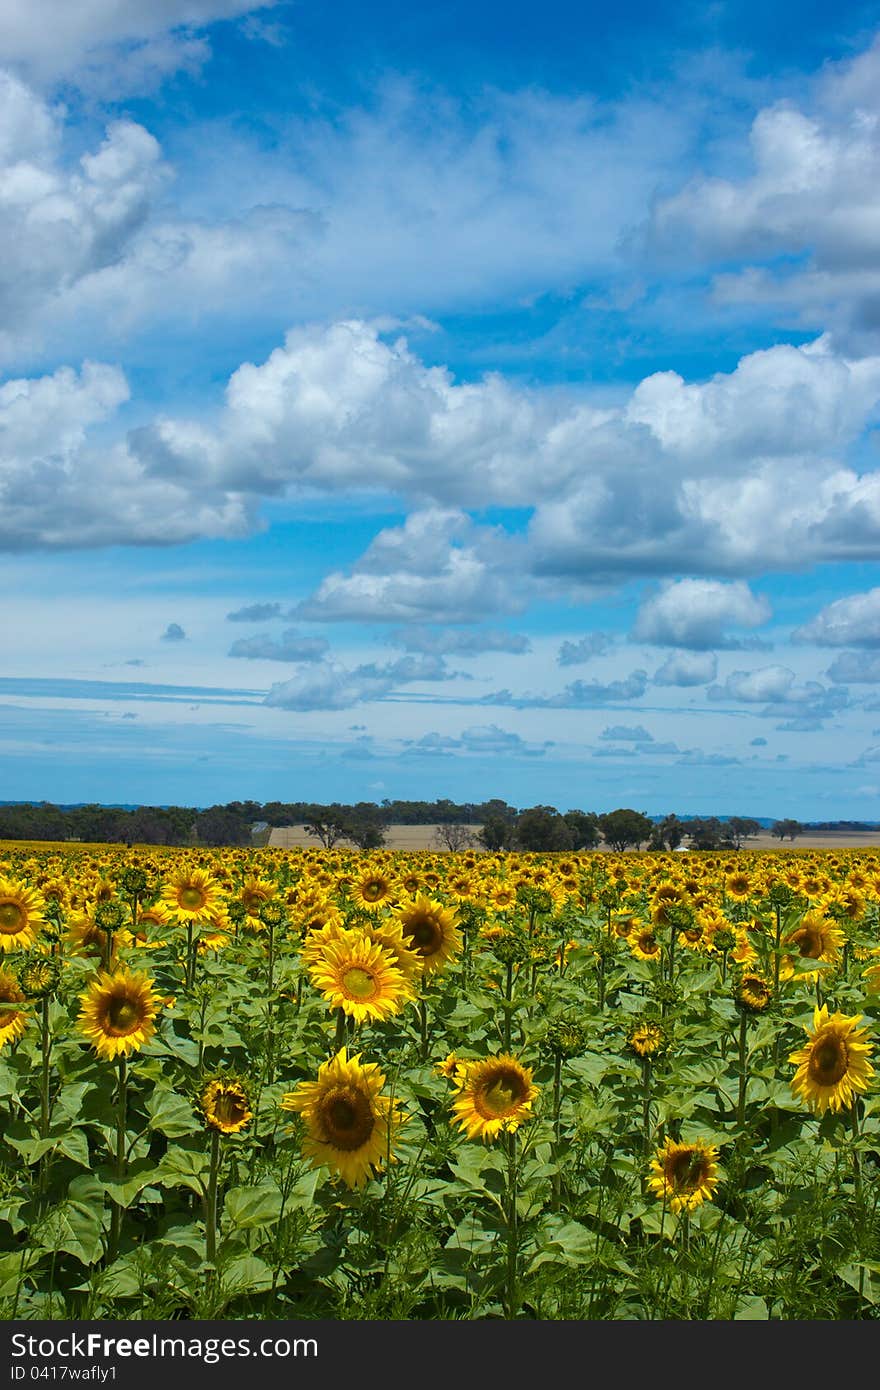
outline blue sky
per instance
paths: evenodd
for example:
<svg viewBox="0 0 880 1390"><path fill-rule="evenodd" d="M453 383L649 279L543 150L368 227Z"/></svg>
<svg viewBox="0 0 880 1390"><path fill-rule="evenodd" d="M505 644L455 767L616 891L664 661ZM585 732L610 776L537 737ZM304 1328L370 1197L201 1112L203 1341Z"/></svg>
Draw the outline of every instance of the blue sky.
<svg viewBox="0 0 880 1390"><path fill-rule="evenodd" d="M867 4L500 5L453 0L443 6L231 0L6 1L0 25L0 562L6 643L0 693L3 799L203 804L229 800L509 799L514 805L880 820L880 31Z"/></svg>

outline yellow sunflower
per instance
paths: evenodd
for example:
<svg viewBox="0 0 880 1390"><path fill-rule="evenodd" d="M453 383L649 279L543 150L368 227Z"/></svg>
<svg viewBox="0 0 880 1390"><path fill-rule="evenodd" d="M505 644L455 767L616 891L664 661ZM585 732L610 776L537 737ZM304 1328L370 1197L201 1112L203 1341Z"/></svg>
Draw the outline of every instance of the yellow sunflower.
<svg viewBox="0 0 880 1390"><path fill-rule="evenodd" d="M246 1088L238 1079L228 1079L217 1078L209 1081L202 1091L201 1100L201 1107L207 1126L223 1134L235 1134L243 1130L253 1117Z"/></svg>
<svg viewBox="0 0 880 1390"><path fill-rule="evenodd" d="M372 922L363 926L363 934L376 943L392 956L396 965L408 981L413 982L424 972L424 960L417 950L413 949L412 942L404 936L399 922L376 919Z"/></svg>
<svg viewBox="0 0 880 1390"><path fill-rule="evenodd" d="M81 997L81 1008L78 1020L80 1029L103 1060L112 1060L119 1056L126 1057L141 1048L155 1033L155 1018L162 999L153 989L153 980L144 972L132 972L124 967L111 974L102 970Z"/></svg>
<svg viewBox="0 0 880 1390"><path fill-rule="evenodd" d="M766 1010L772 999L772 986L758 971L743 971L736 980L734 987L734 996L737 1004L746 1012L756 1014Z"/></svg>
<svg viewBox="0 0 880 1390"><path fill-rule="evenodd" d="M796 929L784 938L783 946L789 948L794 947L800 960L814 960L833 965L839 958L845 942L845 936L842 930L820 910L806 912ZM787 981L795 975L795 953L792 951L781 958L780 980ZM804 983L814 983L822 971L797 971L798 979Z"/></svg>
<svg viewBox="0 0 880 1390"><path fill-rule="evenodd" d="M511 1054L504 1054L481 1061L465 1063L453 1078L459 1090L452 1107L458 1125L470 1139L494 1140L503 1131L514 1132L530 1114L539 1090L533 1085L531 1069L525 1067Z"/></svg>
<svg viewBox="0 0 880 1390"><path fill-rule="evenodd" d="M359 932L346 932L341 940L327 943L320 955L308 966L312 981L330 1007L342 1009L358 1023L386 1019L399 1012L402 1007L413 998L413 991L408 979L398 967L392 953Z"/></svg>
<svg viewBox="0 0 880 1390"><path fill-rule="evenodd" d="M663 1027L658 1023L649 1020L638 1023L630 1032L627 1041L630 1048L639 1056L643 1058L650 1058L663 1051L666 1045L666 1036Z"/></svg>
<svg viewBox="0 0 880 1390"><path fill-rule="evenodd" d="M296 1090L285 1094L280 1102L283 1110L302 1113L307 1129L302 1146L304 1155L314 1167L326 1166L351 1188L363 1186L388 1159L395 1161L391 1149L396 1133L407 1117L398 1110L399 1101L381 1095L386 1079L376 1063L361 1064L360 1054L349 1059L344 1047L335 1057L321 1066L316 1081L299 1083Z"/></svg>
<svg viewBox="0 0 880 1390"><path fill-rule="evenodd" d="M423 895L419 895L414 901L401 908L395 916L408 945L422 957L424 969L427 973L443 969L453 956L459 952L462 946L462 937L457 925L457 915L454 909L447 908Z"/></svg>
<svg viewBox="0 0 880 1390"><path fill-rule="evenodd" d="M661 943L650 925L637 932L632 933L628 939L632 954L638 959L649 961L659 959L662 953Z"/></svg>
<svg viewBox="0 0 880 1390"><path fill-rule="evenodd" d="M861 1092L866 1091L875 1070L867 1058L873 1052L873 1043L867 1041L867 1030L858 1028L862 1015L849 1016L838 1013L829 1015L827 1004L814 1010L813 1029L806 1028L807 1041L803 1047L789 1055L789 1062L797 1066L797 1070L790 1084L794 1095L819 1115L828 1109L836 1112L853 1105Z"/></svg>
<svg viewBox="0 0 880 1390"><path fill-rule="evenodd" d="M16 1007L25 1002L25 995L16 977L9 971L0 968L0 1050L8 1042L15 1041L23 1034L27 1025L27 1011Z"/></svg>
<svg viewBox="0 0 880 1390"><path fill-rule="evenodd" d="M364 871L351 887L351 895L356 905L369 909L391 904L399 888L393 876L385 871L374 867Z"/></svg>
<svg viewBox="0 0 880 1390"><path fill-rule="evenodd" d="M43 922L46 904L41 894L26 885L7 878L0 878L0 952L26 950L33 946L39 928Z"/></svg>
<svg viewBox="0 0 880 1390"><path fill-rule="evenodd" d="M690 1143L677 1143L668 1138L650 1164L648 1187L658 1198L665 1200L674 1213L693 1210L707 1200L711 1201L718 1186L718 1148L699 1139Z"/></svg>
<svg viewBox="0 0 880 1390"><path fill-rule="evenodd" d="M194 922L206 919L223 906L223 895L221 886L211 874L201 868L183 868L173 875L164 888L161 897L162 904L177 921Z"/></svg>

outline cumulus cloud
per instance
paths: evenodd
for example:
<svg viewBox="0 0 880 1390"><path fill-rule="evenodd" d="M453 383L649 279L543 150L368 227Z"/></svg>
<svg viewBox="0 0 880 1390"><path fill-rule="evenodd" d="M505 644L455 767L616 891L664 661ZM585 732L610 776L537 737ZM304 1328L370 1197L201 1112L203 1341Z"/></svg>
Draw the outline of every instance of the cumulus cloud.
<svg viewBox="0 0 880 1390"><path fill-rule="evenodd" d="M684 687L699 686L715 680L717 673L717 658L714 652L692 651L680 651L672 653L653 675L654 685Z"/></svg>
<svg viewBox="0 0 880 1390"><path fill-rule="evenodd" d="M769 619L771 612L767 599L753 595L747 585L741 582L725 583L703 579L686 578L666 583L660 591L643 602L638 612L633 632L634 639L657 645L704 651L713 648L737 649L745 645L742 641L726 635L726 628L756 628Z"/></svg>
<svg viewBox="0 0 880 1390"><path fill-rule="evenodd" d="M719 753L708 753L703 750L691 749L686 751L676 761L676 765L683 766L706 766L710 767L735 765L740 763L740 759L736 757Z"/></svg>
<svg viewBox="0 0 880 1390"><path fill-rule="evenodd" d="M487 726L477 725L463 729L459 737L430 732L415 740L407 740L404 757L440 756L455 752L484 756L502 756L543 757L554 744L550 739L539 744L527 742L519 735L492 724Z"/></svg>
<svg viewBox="0 0 880 1390"><path fill-rule="evenodd" d="M161 641L176 642L186 640L186 633L180 624L172 621L166 628L161 637Z"/></svg>
<svg viewBox="0 0 880 1390"><path fill-rule="evenodd" d="M563 691L552 695L526 694L518 696L505 689L481 698L480 703L492 705L505 705L520 708L572 708L591 707L638 699L644 694L647 687L647 673L639 669L624 678L606 683L577 681L568 684Z"/></svg>
<svg viewBox="0 0 880 1390"><path fill-rule="evenodd" d="M845 687L827 687L818 682L809 681L797 686L794 672L778 664L749 671L736 671L729 674L723 685L711 685L706 694L711 701L765 705L761 713L765 717L786 717L791 720L822 719L838 713L849 705L849 693Z"/></svg>
<svg viewBox="0 0 880 1390"><path fill-rule="evenodd" d="M595 631L587 634L576 642L566 640L561 644L557 656L557 663L561 666L569 666L585 663L595 657L606 654L613 644L613 639L607 634L599 631Z"/></svg>
<svg viewBox="0 0 880 1390"><path fill-rule="evenodd" d="M67 0L41 0L39 8L25 0L5 0L0 13L0 49L7 63L18 65L36 80L51 81L64 76L69 79L98 78L100 67L122 65L124 70L141 78L133 89L140 90L144 74L156 66L161 73L192 64L192 32L217 21L231 19L274 6L279 0L152 0L148 6L137 0L91 0L86 4L72 4ZM202 58L208 50L201 44L197 49Z"/></svg>
<svg viewBox="0 0 880 1390"><path fill-rule="evenodd" d="M880 648L880 587L865 592L853 594L837 600L823 608L811 621L792 632L793 641L811 642L821 646L845 646L869 648Z"/></svg>
<svg viewBox="0 0 880 1390"><path fill-rule="evenodd" d="M337 663L318 660L288 681L274 684L263 702L269 706L298 711L346 709L362 703L383 699L399 686L409 683L449 680L454 675L446 667L441 656L406 656L395 662L382 665L368 663L349 669Z"/></svg>
<svg viewBox="0 0 880 1390"><path fill-rule="evenodd" d="M275 640L265 635L259 635L236 640L231 646L228 653L230 657L288 662L313 662L321 660L329 649L329 642L325 639L304 637L293 628L283 632L279 640Z"/></svg>
<svg viewBox="0 0 880 1390"><path fill-rule="evenodd" d="M838 684L859 683L880 683L880 653L865 651L842 652L832 663L826 673L831 681Z"/></svg>
<svg viewBox="0 0 880 1390"><path fill-rule="evenodd" d="M461 511L432 509L412 513L402 527L389 528L380 532L348 576L334 571L323 580L314 594L291 609L291 617L315 621L445 621L453 623L475 622L489 613L514 611L524 606L502 574L493 572L486 550L492 547L493 533L475 527Z"/></svg>
<svg viewBox="0 0 880 1390"><path fill-rule="evenodd" d="M833 325L836 335L856 344L877 339L880 322L880 265L876 229L880 205L880 153L875 135L880 108L880 38L869 49L846 61L825 64L817 81L809 83L801 101L780 100L758 111L751 128L751 171L740 178L698 176L679 192L656 201L651 224L652 240L670 253L708 262L750 261L743 269L723 272L716 277L713 296L720 304L760 306L783 313L790 323Z"/></svg>
<svg viewBox="0 0 880 1390"><path fill-rule="evenodd" d="M226 620L232 622L255 622L266 621L281 616L281 605L275 601L268 603L257 603L245 606L226 615Z"/></svg>

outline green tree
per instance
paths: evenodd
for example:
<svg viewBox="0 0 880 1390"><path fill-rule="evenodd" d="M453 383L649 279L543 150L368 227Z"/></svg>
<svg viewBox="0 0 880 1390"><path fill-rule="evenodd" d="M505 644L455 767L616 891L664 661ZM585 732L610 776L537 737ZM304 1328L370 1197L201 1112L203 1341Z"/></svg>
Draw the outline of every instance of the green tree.
<svg viewBox="0 0 880 1390"><path fill-rule="evenodd" d="M569 830L571 837L571 850L595 849L601 839L597 814L593 812L586 813L578 809L572 809L564 813L563 818Z"/></svg>
<svg viewBox="0 0 880 1390"><path fill-rule="evenodd" d="M652 822L648 816L629 808L619 808L614 811L598 816L598 825L604 840L616 851L621 852L631 847L637 848L650 837L652 830Z"/></svg>
<svg viewBox="0 0 880 1390"><path fill-rule="evenodd" d="M804 828L802 824L795 819L787 818L775 821L771 827L770 834L781 841L787 838L793 840L804 832Z"/></svg>
<svg viewBox="0 0 880 1390"><path fill-rule="evenodd" d="M516 842L519 848L531 852L550 852L572 849L572 834L565 820L558 810L551 806L539 805L522 811L518 818L516 828Z"/></svg>

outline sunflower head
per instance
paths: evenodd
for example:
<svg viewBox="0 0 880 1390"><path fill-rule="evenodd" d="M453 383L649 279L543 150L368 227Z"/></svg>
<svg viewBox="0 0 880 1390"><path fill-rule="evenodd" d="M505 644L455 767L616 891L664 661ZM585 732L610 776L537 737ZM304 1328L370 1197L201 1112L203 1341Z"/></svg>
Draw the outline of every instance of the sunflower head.
<svg viewBox="0 0 880 1390"><path fill-rule="evenodd" d="M806 1028L807 1040L804 1046L790 1055L789 1060L797 1069L790 1084L793 1094L815 1112L820 1114L829 1109L833 1112L851 1108L861 1092L866 1091L875 1070L868 1059L874 1049L866 1030L858 1027L861 1015L848 1017L840 1013L829 1014L827 1005L815 1009L812 1029Z"/></svg>
<svg viewBox="0 0 880 1390"><path fill-rule="evenodd" d="M349 1059L345 1048L320 1067L316 1082L300 1082L295 1090L284 1095L281 1102L282 1109L301 1114L307 1128L302 1144L303 1152L314 1167L326 1166L350 1188L362 1187L387 1160L396 1161L391 1150L396 1133L407 1117L398 1110L398 1102L381 1094L387 1080L378 1065L361 1063L360 1054Z"/></svg>
<svg viewBox="0 0 880 1390"><path fill-rule="evenodd" d="M707 1200L712 1200L718 1185L718 1148L702 1140L686 1143L676 1143L669 1138L657 1152L650 1165L648 1184L651 1191L668 1205L674 1213L693 1210Z"/></svg>
<svg viewBox="0 0 880 1390"><path fill-rule="evenodd" d="M155 1018L162 1001L153 989L153 981L143 972L134 972L122 967L113 974L101 971L81 997L81 1008L78 1021L80 1030L104 1061L126 1056L138 1050L155 1034Z"/></svg>
<svg viewBox="0 0 880 1390"><path fill-rule="evenodd" d="M397 919L408 945L421 956L425 973L442 970L453 957L462 949L462 937L457 922L456 912L420 894L415 901L400 909Z"/></svg>
<svg viewBox="0 0 880 1390"><path fill-rule="evenodd" d="M643 1059L650 1059L660 1054L667 1049L669 1040L666 1030L660 1022L653 1018L643 1018L636 1023L629 1033L627 1039L627 1046L638 1056Z"/></svg>
<svg viewBox="0 0 880 1390"><path fill-rule="evenodd" d="M532 1080L532 1071L509 1053L469 1064L456 1079L458 1094L453 1107L456 1122L469 1139L495 1140L502 1132L514 1132L524 1120L530 1117L538 1091Z"/></svg>
<svg viewBox="0 0 880 1390"><path fill-rule="evenodd" d="M18 1006L25 1003L25 994L17 978L11 971L0 968L0 1049L5 1043L17 1040L24 1032L27 1025L27 1012Z"/></svg>
<svg viewBox="0 0 880 1390"><path fill-rule="evenodd" d="M53 956L32 955L26 958L18 969L18 980L26 996L30 998L43 998L54 993L58 986L61 972L58 960Z"/></svg>
<svg viewBox="0 0 880 1390"><path fill-rule="evenodd" d="M549 1024L545 1037L546 1046L556 1057L567 1058L579 1055L585 1048L588 1030L578 1018L567 1015L556 1019Z"/></svg>
<svg viewBox="0 0 880 1390"><path fill-rule="evenodd" d="M753 970L742 970L736 978L733 987L733 994L736 1005L746 1013L757 1014L766 1010L772 1001L772 986L762 974Z"/></svg>
<svg viewBox="0 0 880 1390"><path fill-rule="evenodd" d="M34 944L38 931L45 919L45 901L40 893L26 885L0 876L0 952L28 949Z"/></svg>
<svg viewBox="0 0 880 1390"><path fill-rule="evenodd" d="M358 1022L384 1020L399 1012L414 996L410 981L399 967L394 954L379 943L360 933L343 931L339 939L328 941L309 963L309 972L313 983L320 991L329 1007L341 1009Z"/></svg>
<svg viewBox="0 0 880 1390"><path fill-rule="evenodd" d="M207 1127L224 1135L241 1133L253 1117L248 1090L244 1082L238 1076L214 1077L206 1083L201 1093L200 1106Z"/></svg>

